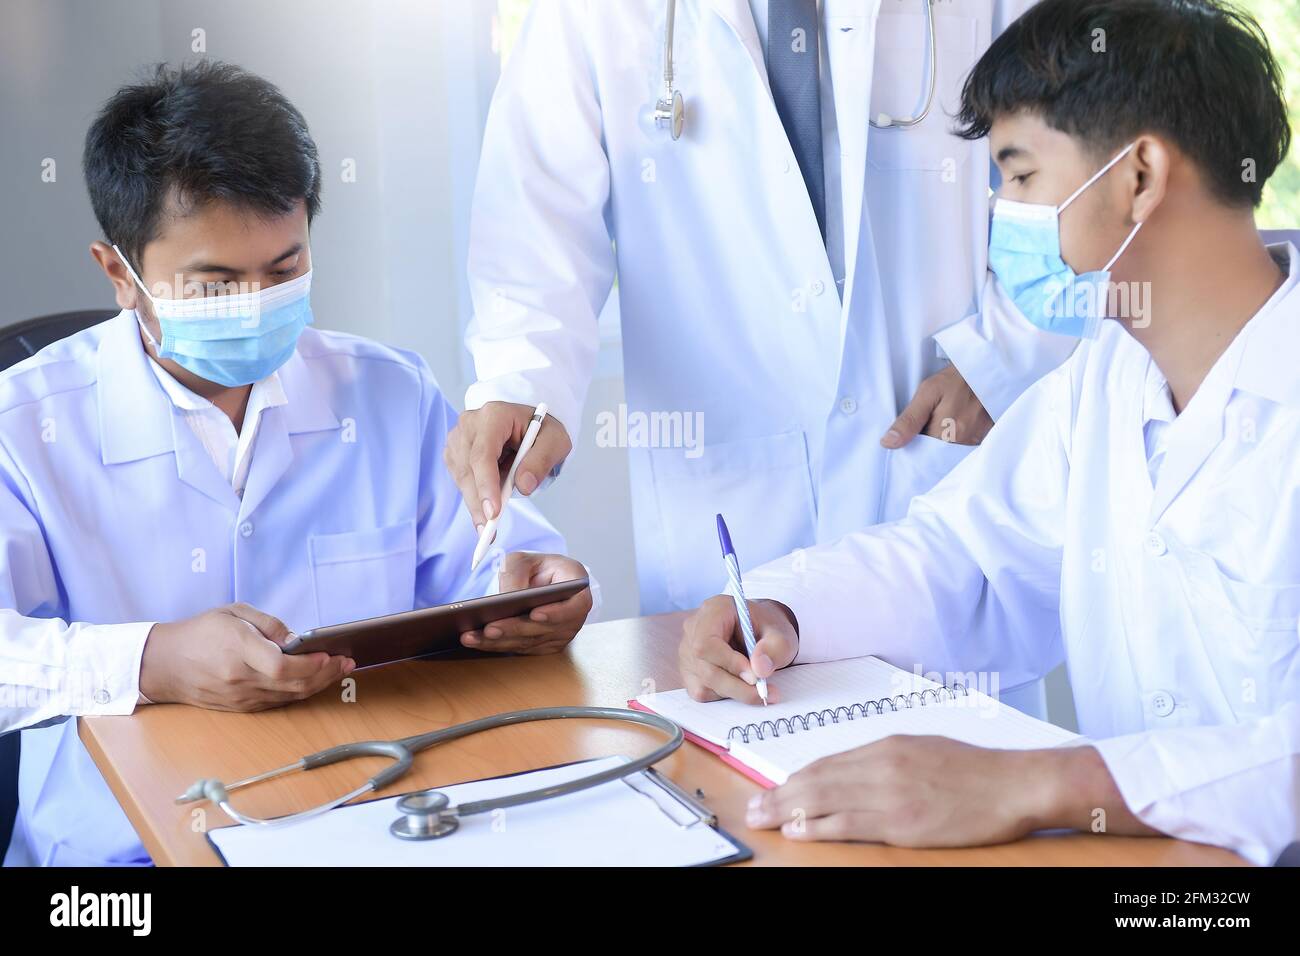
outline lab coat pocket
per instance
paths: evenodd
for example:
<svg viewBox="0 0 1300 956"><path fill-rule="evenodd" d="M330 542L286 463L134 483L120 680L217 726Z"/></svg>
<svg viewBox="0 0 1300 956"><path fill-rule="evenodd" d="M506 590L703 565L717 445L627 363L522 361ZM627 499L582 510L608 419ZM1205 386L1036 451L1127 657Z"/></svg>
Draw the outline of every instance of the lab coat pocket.
<svg viewBox="0 0 1300 956"><path fill-rule="evenodd" d="M312 535L308 542L315 592L318 626L342 623L409 610L413 607L416 564L416 528L414 520L370 530L328 534Z"/></svg>
<svg viewBox="0 0 1300 956"><path fill-rule="evenodd" d="M1195 551L1181 556L1190 598L1204 640L1216 642L1208 650L1228 653L1237 658L1245 658L1269 668L1290 667L1300 647L1300 585L1274 585L1242 581L1227 575L1210 554Z"/></svg>
<svg viewBox="0 0 1300 956"><path fill-rule="evenodd" d="M889 451L879 514L880 522L894 521L904 516L913 498L928 491L971 453L976 447L949 442L924 435L919 435L903 447Z"/></svg>
<svg viewBox="0 0 1300 956"><path fill-rule="evenodd" d="M965 77L976 58L976 22L973 18L935 13L935 31L939 49L934 96L929 114L915 127L882 129L870 128L868 136L868 161L871 168L887 170L937 170L952 172L964 165L973 145L953 135L950 130L960 102L960 90ZM925 106L930 52L926 16L922 13L882 13L876 24L877 37L871 92L870 118L875 121L882 112L902 121L919 114Z"/></svg>
<svg viewBox="0 0 1300 956"><path fill-rule="evenodd" d="M691 608L718 592L726 584L715 520L716 513L724 514L743 569L751 568L813 543L815 536L814 500L806 438L800 430L781 434L705 445L698 456L691 459L680 449L651 449L650 461L665 553L665 583L670 601L677 608Z"/></svg>

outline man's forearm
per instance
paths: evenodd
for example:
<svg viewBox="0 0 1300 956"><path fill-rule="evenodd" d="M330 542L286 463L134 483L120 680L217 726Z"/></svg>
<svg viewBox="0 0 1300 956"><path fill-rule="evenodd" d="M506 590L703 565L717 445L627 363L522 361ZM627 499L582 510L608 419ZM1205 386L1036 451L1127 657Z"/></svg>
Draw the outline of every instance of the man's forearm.
<svg viewBox="0 0 1300 956"><path fill-rule="evenodd" d="M1012 764L1008 770L1024 781L1027 789L1023 815L1025 833L1046 829L1068 829L1124 835L1160 835L1157 831L1141 822L1126 805L1115 782L1099 752L1092 746L1078 746L1035 751L1007 752Z"/></svg>

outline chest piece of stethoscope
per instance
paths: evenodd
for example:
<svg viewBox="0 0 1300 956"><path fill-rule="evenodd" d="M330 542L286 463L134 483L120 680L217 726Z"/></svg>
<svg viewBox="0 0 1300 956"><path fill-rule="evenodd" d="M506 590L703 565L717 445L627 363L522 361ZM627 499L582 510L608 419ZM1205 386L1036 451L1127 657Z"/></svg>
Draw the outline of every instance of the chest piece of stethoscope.
<svg viewBox="0 0 1300 956"><path fill-rule="evenodd" d="M402 815L390 825L390 832L398 838L417 841L441 838L454 832L459 826L458 818L453 813L448 813L449 799L444 793L434 790L424 790L405 795L397 801L396 808Z"/></svg>
<svg viewBox="0 0 1300 956"><path fill-rule="evenodd" d="M654 113L654 120L657 127L669 129L673 141L680 139L684 124L684 102L680 91L670 89L665 90L665 97L657 101Z"/></svg>

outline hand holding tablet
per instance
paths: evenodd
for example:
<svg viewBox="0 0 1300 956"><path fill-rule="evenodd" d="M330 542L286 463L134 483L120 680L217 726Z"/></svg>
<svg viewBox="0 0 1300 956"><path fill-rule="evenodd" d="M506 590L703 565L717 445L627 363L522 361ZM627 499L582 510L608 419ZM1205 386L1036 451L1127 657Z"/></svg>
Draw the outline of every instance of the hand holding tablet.
<svg viewBox="0 0 1300 956"><path fill-rule="evenodd" d="M357 669L458 650L461 646L461 634L479 632L489 625L528 614L532 610L564 601L588 589L589 579L585 577L500 593L495 595L348 623L316 628L299 635L283 647L284 654L305 654L321 651L354 659Z"/></svg>

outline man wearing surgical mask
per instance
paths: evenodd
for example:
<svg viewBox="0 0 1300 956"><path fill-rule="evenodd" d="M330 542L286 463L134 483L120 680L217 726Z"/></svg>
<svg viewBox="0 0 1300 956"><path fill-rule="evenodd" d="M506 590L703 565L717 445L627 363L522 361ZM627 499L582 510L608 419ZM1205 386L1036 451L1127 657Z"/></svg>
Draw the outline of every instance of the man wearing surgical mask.
<svg viewBox="0 0 1300 956"><path fill-rule="evenodd" d="M1232 848L1254 863L1268 864L1300 836L1300 383L1300 253L1290 242L1266 245L1253 222L1264 184L1291 144L1281 75L1256 22L1212 0L1043 0L997 39L966 82L961 117L964 136L987 136L1003 178L990 235L990 265L1030 322L1086 338L1069 361L1021 396L973 455L898 521L777 561L745 576L759 648L748 658L737 638L732 598L712 598L688 622L679 658L693 697L757 700L754 682L763 677L779 700L782 666L870 654L923 673L998 675L1003 686L1030 680L1066 661L1085 744L1040 751L990 750L939 737L897 736L811 764L750 804L750 826L782 829L792 839L858 839L912 846L959 846L1007 841L1045 827L1123 834L1161 833Z"/></svg>
<svg viewBox="0 0 1300 956"><path fill-rule="evenodd" d="M89 130L84 160L90 198L105 238L90 247L123 310L117 317L50 346L0 376L0 733L22 731L18 816L6 864L87 865L148 863L148 855L77 736L75 716L128 714L150 702L175 702L219 710L256 711L309 697L352 673L353 661L321 653L289 657L280 650L294 632L582 576L583 565L563 555L564 541L530 505L510 509L497 535L497 558L470 569L477 536L440 456L455 416L421 357L357 337L312 329L310 223L319 206L321 177L317 152L302 116L270 83L228 65L207 60L194 67L166 69L112 97ZM594 603L590 592L461 637L468 647L525 653L560 651L574 635Z"/></svg>

